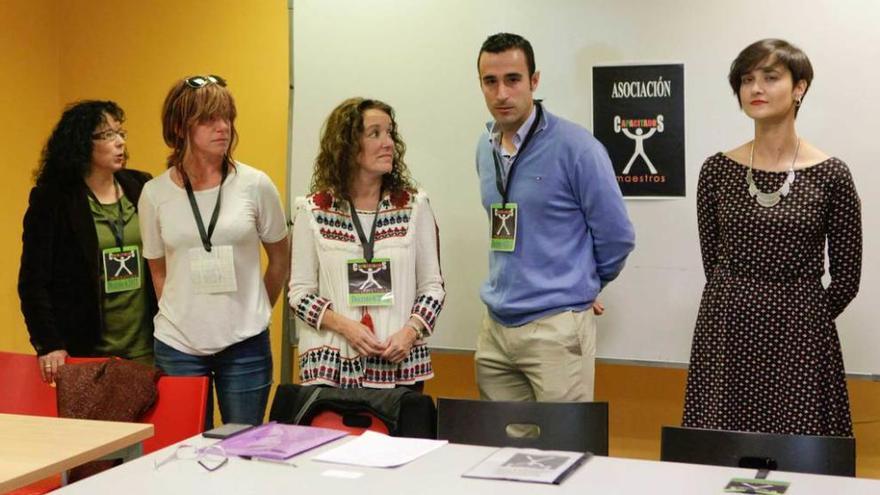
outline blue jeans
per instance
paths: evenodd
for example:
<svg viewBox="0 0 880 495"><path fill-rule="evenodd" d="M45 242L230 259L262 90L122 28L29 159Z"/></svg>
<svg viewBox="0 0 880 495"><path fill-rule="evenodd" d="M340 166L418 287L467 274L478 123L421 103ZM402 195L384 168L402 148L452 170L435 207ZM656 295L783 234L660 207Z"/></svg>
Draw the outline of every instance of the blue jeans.
<svg viewBox="0 0 880 495"><path fill-rule="evenodd" d="M213 428L213 388L216 388L221 415L223 423L241 423L257 425L262 423L272 382L272 361L268 330L255 336L230 346L214 355L199 356L183 353L157 340L153 341L156 366L169 376L208 376L213 385L209 387L206 411L205 430Z"/></svg>

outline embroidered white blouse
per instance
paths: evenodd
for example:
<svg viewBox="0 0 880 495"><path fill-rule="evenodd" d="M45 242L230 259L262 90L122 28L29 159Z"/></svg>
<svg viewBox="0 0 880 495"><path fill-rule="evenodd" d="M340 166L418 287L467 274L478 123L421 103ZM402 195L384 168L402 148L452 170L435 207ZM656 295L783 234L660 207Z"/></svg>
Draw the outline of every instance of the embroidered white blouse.
<svg viewBox="0 0 880 495"><path fill-rule="evenodd" d="M412 384L433 377L429 350L424 340L417 340L407 358L396 365L379 357L360 357L344 337L333 331L321 329L321 322L326 310L331 308L341 316L360 321L366 308L348 305L347 260L363 258L363 248L352 222L347 202L325 192L297 198L293 232L292 273L289 288L289 304L303 324L299 324L300 376L303 384L322 384L345 388L356 387L391 388L399 384ZM369 307L377 339L382 342L399 330L413 317L419 319L428 333L432 332L445 297L440 267L438 229L426 193L420 191L415 194L403 193L384 196L379 205L373 258L390 258L394 305ZM368 236L373 222L374 212L357 211Z"/></svg>

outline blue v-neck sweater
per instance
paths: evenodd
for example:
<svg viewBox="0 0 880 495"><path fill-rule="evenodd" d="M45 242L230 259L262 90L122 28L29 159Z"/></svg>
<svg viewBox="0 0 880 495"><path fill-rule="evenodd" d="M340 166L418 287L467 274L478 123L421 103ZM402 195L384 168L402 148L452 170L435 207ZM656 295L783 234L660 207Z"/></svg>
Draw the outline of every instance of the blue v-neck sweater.
<svg viewBox="0 0 880 495"><path fill-rule="evenodd" d="M546 111L531 141L516 162L513 180L509 185L509 201L518 204L516 248L513 252L489 252L489 277L481 288L481 297L493 319L504 326L520 326L542 317L568 310L580 311L590 307L603 286L617 277L634 245L634 233L606 150L587 130L571 122L551 114ZM485 133L478 143L476 157L477 170L480 180L482 202L488 217L491 203L501 203L501 194L497 191L491 141Z"/></svg>

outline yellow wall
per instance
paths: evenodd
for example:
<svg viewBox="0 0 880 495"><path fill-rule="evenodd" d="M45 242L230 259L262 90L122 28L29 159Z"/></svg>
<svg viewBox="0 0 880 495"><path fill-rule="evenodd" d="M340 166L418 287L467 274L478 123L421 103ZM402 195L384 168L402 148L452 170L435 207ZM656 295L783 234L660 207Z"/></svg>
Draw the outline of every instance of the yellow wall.
<svg viewBox="0 0 880 495"><path fill-rule="evenodd" d="M169 0L96 2L88 0L0 0L0 99L5 116L1 121L9 193L0 195L0 224L8 234L0 238L0 320L5 324L0 336L0 349L32 353L19 309L15 284L20 253L21 220L41 147L66 103L85 98L113 99L126 110L131 158L129 166L156 174L163 172L167 150L161 138L160 110L165 94L174 81L185 75L213 73L226 78L240 108L237 123L240 140L235 157L268 172L285 197L289 48L286 0ZM281 317L280 306L276 307L274 349L277 356Z"/></svg>
<svg viewBox="0 0 880 495"><path fill-rule="evenodd" d="M0 350L30 352L15 288L20 250L21 221L39 151L65 103L82 98L107 98L116 100L127 112L132 166L158 174L164 169L165 148L161 140L159 114L163 96L176 77L199 73L216 73L227 78L239 106L238 128L241 139L236 158L266 170L284 194L287 133L288 41L286 0L121 0L109 3L86 0L0 0L0 104L4 118L0 120L6 178L4 194L0 196L0 249ZM597 367L596 399L611 402L611 454L639 458L659 457L659 426L680 421L685 375L683 370L601 365ZM858 447L858 475L880 478L880 383L853 380L850 387ZM426 390L434 396L477 397L471 353L435 355L436 379L430 382ZM280 311L276 307L273 346L278 371Z"/></svg>
<svg viewBox="0 0 880 495"><path fill-rule="evenodd" d="M2 143L4 184L0 200L0 227L3 233L0 237L0 320L3 324L0 333L0 350L31 351L19 308L16 285L21 246L21 221L26 208L32 173L37 164L40 151L58 116L60 108L59 85L59 42L57 34L57 18L49 1L32 2L0 0L0 102L2 117L0 121L0 139Z"/></svg>

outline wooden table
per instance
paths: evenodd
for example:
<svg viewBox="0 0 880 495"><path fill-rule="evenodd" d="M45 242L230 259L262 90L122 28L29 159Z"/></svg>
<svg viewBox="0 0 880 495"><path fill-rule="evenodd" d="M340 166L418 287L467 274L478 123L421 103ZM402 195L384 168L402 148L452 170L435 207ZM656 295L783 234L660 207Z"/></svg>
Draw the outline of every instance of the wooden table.
<svg viewBox="0 0 880 495"><path fill-rule="evenodd" d="M64 471L145 440L153 435L153 424L83 420L49 417L0 414L0 494Z"/></svg>

